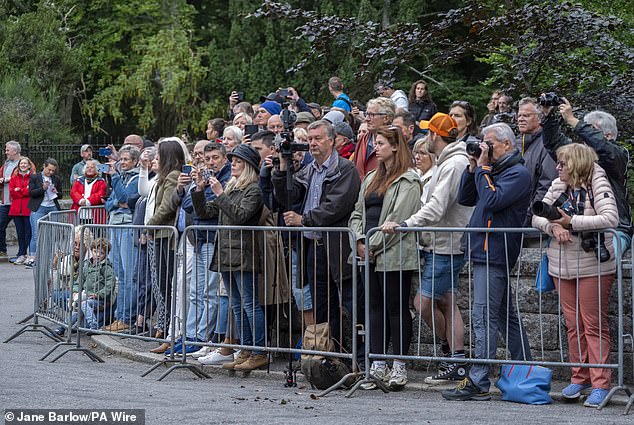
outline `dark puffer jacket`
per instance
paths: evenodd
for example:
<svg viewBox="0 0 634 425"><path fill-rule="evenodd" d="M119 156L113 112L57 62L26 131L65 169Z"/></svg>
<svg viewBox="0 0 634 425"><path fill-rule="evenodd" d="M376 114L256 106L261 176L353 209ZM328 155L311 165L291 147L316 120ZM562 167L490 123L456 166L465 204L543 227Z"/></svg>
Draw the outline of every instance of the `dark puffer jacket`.
<svg viewBox="0 0 634 425"><path fill-rule="evenodd" d="M461 205L475 206L468 228L515 228L522 227L528 205L531 186L531 177L526 167L522 165L522 159L520 154L517 150L499 159L493 166L476 167L474 174L470 173L468 166L463 174L460 185L458 201ZM514 266L520 252L522 233L498 233L471 233L471 260L477 263L487 263L499 266L507 266L507 258L509 270Z"/></svg>
<svg viewBox="0 0 634 425"><path fill-rule="evenodd" d="M258 226L263 206L261 190L256 180L243 189L234 189L230 192L226 192L207 203L204 192L193 191L191 195L192 203L196 214L199 218L206 219L217 217L219 225L230 226ZM259 254L256 249L255 232L236 230L219 230L216 234L215 247L210 270L221 272L249 271L259 271Z"/></svg>
<svg viewBox="0 0 634 425"><path fill-rule="evenodd" d="M580 120L573 130L584 143L594 149L598 156L598 163L605 171L613 191L618 209L619 217L619 225L617 229L632 236L631 212L629 203L626 183L629 159L629 153L625 148L614 141L605 139L603 132ZM543 131L543 139L544 147L556 162L556 151L561 147L573 142L562 133L558 119L551 113L542 120Z"/></svg>

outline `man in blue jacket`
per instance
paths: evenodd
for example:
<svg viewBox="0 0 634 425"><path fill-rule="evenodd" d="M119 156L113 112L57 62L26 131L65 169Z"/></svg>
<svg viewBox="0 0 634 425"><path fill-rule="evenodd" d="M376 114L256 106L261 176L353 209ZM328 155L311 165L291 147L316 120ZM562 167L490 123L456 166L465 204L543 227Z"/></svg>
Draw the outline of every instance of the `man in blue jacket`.
<svg viewBox="0 0 634 425"><path fill-rule="evenodd" d="M474 279L474 297L472 319L475 335L475 353L477 359L496 359L498 332L503 336L508 335L506 345L513 360L532 360L530 348L526 333L513 305L507 305L509 300L514 300L509 283L509 273L516 263L521 247L522 233L478 233L470 233L470 257L473 263ZM478 158L470 157L470 164L463 174L459 191L458 202L462 205L475 207L468 228L520 228L525 220L531 188L531 175L522 162L521 154L514 146L514 133L507 124L499 123L483 128L483 141L480 146L482 152ZM449 400L490 400L489 364L473 364L468 375L456 388L442 393L443 397Z"/></svg>

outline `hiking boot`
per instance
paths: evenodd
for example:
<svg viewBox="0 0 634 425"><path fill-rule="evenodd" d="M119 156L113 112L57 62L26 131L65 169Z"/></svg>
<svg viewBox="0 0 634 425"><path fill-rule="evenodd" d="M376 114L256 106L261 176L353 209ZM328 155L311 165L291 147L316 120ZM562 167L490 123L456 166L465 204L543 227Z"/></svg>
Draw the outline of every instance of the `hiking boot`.
<svg viewBox="0 0 634 425"><path fill-rule="evenodd" d="M465 363L452 363L442 362L439 367L438 373L434 376L426 377L424 381L427 384L441 384L446 383L449 381L460 381L467 377L468 371L468 365Z"/></svg>
<svg viewBox="0 0 634 425"><path fill-rule="evenodd" d="M245 362L250 358L251 354L251 352L246 350L242 350L234 359L233 362L223 364L223 368L231 370L235 369L236 366L241 364Z"/></svg>
<svg viewBox="0 0 634 425"><path fill-rule="evenodd" d="M465 401L469 400L480 401L485 401L491 399L490 393L481 391L471 380L470 378L466 377L454 389L443 391L442 394L443 398L454 401Z"/></svg>
<svg viewBox="0 0 634 425"><path fill-rule="evenodd" d="M588 397L584 403L584 407L591 407L598 408L607 396L609 392L608 390L600 388L593 388L591 393Z"/></svg>
<svg viewBox="0 0 634 425"><path fill-rule="evenodd" d="M251 354L249 358L246 361L234 366L234 370L239 371L250 371L256 369L262 368L268 365L269 362L267 354Z"/></svg>
<svg viewBox="0 0 634 425"><path fill-rule="evenodd" d="M408 381L407 375L407 371L405 365L399 364L394 364L389 379L388 383L388 387L393 391L398 391L404 388Z"/></svg>
<svg viewBox="0 0 634 425"><path fill-rule="evenodd" d="M576 400L581 396L581 392L591 388L591 385L587 384L578 384L572 383L565 387L562 391L562 396L567 400L571 401Z"/></svg>
<svg viewBox="0 0 634 425"><path fill-rule="evenodd" d="M372 377L383 382L388 383L390 378L390 370L387 364L383 364L379 367L376 362L373 362L371 366L369 374ZM372 390L377 388L377 385L373 382L367 382L359 386L365 390Z"/></svg>

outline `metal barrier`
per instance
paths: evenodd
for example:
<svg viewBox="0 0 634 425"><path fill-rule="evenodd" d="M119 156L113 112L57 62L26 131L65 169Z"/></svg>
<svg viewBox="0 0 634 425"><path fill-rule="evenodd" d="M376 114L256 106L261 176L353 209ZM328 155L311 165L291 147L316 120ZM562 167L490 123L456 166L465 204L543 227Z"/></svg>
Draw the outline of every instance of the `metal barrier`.
<svg viewBox="0 0 634 425"><path fill-rule="evenodd" d="M44 217L41 220L58 223L72 224L72 225L76 224L77 218L77 211L70 209L72 210L66 210L54 211L49 213Z"/></svg>
<svg viewBox="0 0 634 425"><path fill-rule="evenodd" d="M395 252L402 266L405 253L412 249L403 242L407 232L424 232L431 235L431 244L426 248L434 253L436 236L449 233L450 249L465 246L468 284L466 301L450 288L457 288L456 273L463 268L462 256L427 254L424 267L418 266L419 279L425 280L425 310L418 320L419 327L416 354L409 354L409 341L402 342L402 350L395 348L395 330L393 322L391 328L393 355L387 352L389 340L371 343L372 336L389 334L390 318L373 316L380 308L372 305L372 294L383 300L383 310L386 305L385 284L381 293L369 286L373 279L371 274L379 275L374 280L396 279L401 288L391 286L392 296L396 291L399 298L409 299L409 283L404 282L408 274L402 267L391 275L384 271L375 271L380 265L374 264L368 251L365 260L365 295L366 326L371 337L366 340L366 363L389 360L408 361L416 360L468 364L479 373L483 383L487 384L488 366L502 364L519 364L558 367L588 368L600 371L617 370L617 381L600 407L605 406L614 393L621 390L630 395L630 390L624 383L624 303L620 241L618 237L613 238L617 248L611 253L615 266L614 278L617 289L616 346L614 360L590 362L585 359L585 343L580 336L569 335L570 345L568 353L579 361L570 361L563 342L561 319L565 317L579 329L580 314L574 304L572 309L558 307L556 325L543 314L543 305L561 304L563 292L557 291L557 298L550 294L536 293L533 278L527 291L527 285L520 284L531 264L523 258L528 252L520 248L513 251L512 240L522 237L535 229L512 229L398 228L399 241ZM609 324L604 322L608 312L606 308L610 286L599 286L603 290L598 292L599 340L597 357L605 359L606 342L609 338ZM497 348L496 333L501 334L511 353L500 359L481 351L469 354L474 347L474 340L488 341L488 352ZM468 329L464 358L452 357L451 352L460 351L463 342L459 306L466 302ZM347 395L351 395L360 385L375 386L388 391L379 376L373 376L367 366L364 379L358 382ZM485 234L485 256L472 258L471 251L474 234ZM596 245L590 254L582 254L581 246L577 250L577 263L573 269L574 281L579 282L579 267L582 255L599 255L600 251ZM499 317L490 314L493 301L500 303L504 320L497 324ZM451 351L440 354L436 348L436 341L443 340L445 335ZM601 264L598 260L597 274L599 281L611 283L611 277L602 271ZM422 316L428 320L431 335L423 335ZM497 258L506 258L506 265L497 263L490 257L492 250L497 251ZM407 327L401 321L396 332L407 339ZM618 235L612 230L605 230L605 245L611 248L612 242L607 235ZM527 328L539 333L539 339L527 337ZM436 315L439 311L450 318L440 323ZM404 312L401 302L401 309L396 316L409 317L409 311ZM378 227L367 233L366 240L379 231ZM562 257L570 253L559 251L559 263L564 264ZM448 291L443 298L437 299L437 294L442 290ZM600 235L595 240L599 246L604 243ZM421 348L430 344L431 348L425 354ZM466 243L460 241L460 233L465 233ZM532 308L521 309L524 300ZM559 341L559 346L552 350L553 340ZM514 254L520 254L516 265L513 261ZM445 328L444 334L439 336L438 327ZM544 240L540 237L538 246L544 246ZM472 325L479 334L473 335ZM530 352L538 353L535 360ZM386 246L383 237L383 251Z"/></svg>
<svg viewBox="0 0 634 425"><path fill-rule="evenodd" d="M104 205L97 205L95 206L80 206L77 212L77 220L76 224L108 224L108 213Z"/></svg>

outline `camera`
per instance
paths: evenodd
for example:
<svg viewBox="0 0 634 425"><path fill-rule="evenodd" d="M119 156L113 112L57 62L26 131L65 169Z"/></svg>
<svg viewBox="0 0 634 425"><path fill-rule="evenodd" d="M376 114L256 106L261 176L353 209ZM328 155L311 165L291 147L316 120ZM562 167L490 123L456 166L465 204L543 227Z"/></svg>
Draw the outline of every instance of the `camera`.
<svg viewBox="0 0 634 425"><path fill-rule="evenodd" d="M472 141L467 141L466 146L466 150L467 154L473 157L479 158L482 152L481 148L480 147L480 140L470 140ZM489 146L489 158L491 158L492 152L492 145L489 143L486 144Z"/></svg>
<svg viewBox="0 0 634 425"><path fill-rule="evenodd" d="M608 261L611 257L610 253L605 245L605 235L602 233L586 233L581 233L581 245L582 249L586 252L594 251L595 257L596 255L601 263Z"/></svg>
<svg viewBox="0 0 634 425"><path fill-rule="evenodd" d="M104 148L99 148L99 156L106 157L110 156L112 152L111 153L111 149L107 147L102 147Z"/></svg>
<svg viewBox="0 0 634 425"><path fill-rule="evenodd" d="M552 205L547 204L542 201L535 201L532 206L532 210L533 214L550 220L555 220L561 218L561 214L559 212L557 208L562 206L568 199L566 194L562 193Z"/></svg>
<svg viewBox="0 0 634 425"><path fill-rule="evenodd" d="M274 142L276 151L281 154L281 157L288 160L292 160L293 153L300 151L308 151L309 147L307 143L294 142L293 129L297 117L295 113L288 110L288 103L283 103L283 109L280 115L282 121L284 125L284 131L275 137ZM276 160L273 165L278 165Z"/></svg>
<svg viewBox="0 0 634 425"><path fill-rule="evenodd" d="M539 99L539 104L542 106L552 107L554 106L558 106L564 103L563 98L559 96L556 93L552 92L542 94Z"/></svg>

